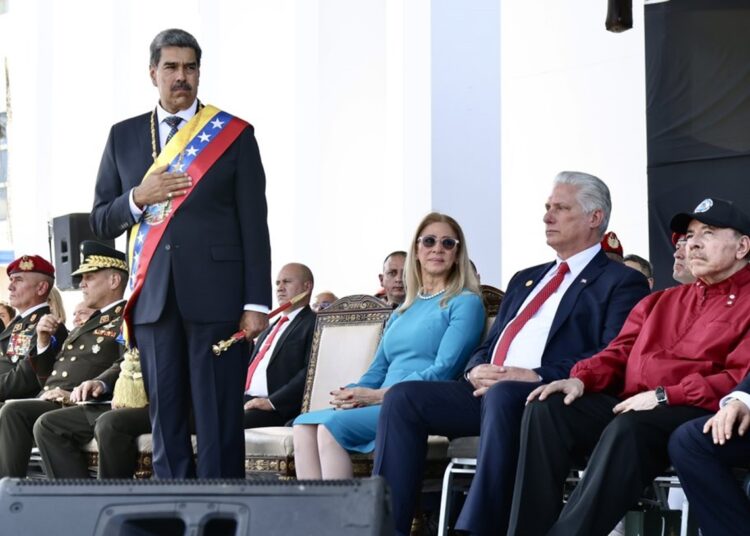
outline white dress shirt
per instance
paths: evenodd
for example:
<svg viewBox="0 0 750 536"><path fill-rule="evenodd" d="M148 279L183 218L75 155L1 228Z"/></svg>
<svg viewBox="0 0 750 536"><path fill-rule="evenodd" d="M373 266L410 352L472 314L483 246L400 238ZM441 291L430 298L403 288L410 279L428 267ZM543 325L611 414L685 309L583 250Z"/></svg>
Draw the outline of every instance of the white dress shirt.
<svg viewBox="0 0 750 536"><path fill-rule="evenodd" d="M540 308L526 323L510 344L504 365L532 369L540 367L543 352L547 342L551 326L562 298L568 289L574 284L586 284L578 278L583 270L600 250L601 246L597 243L593 246L578 253L565 260L569 268L557 290L543 303ZM544 287L554 276L563 260L558 257L554 266L540 280L518 310L517 316ZM493 349L493 356L502 334ZM510 325L510 321L502 332Z"/></svg>
<svg viewBox="0 0 750 536"><path fill-rule="evenodd" d="M267 370L270 360L277 345L283 334L289 327L302 308L300 307L288 313L289 320L281 326L270 346L263 357L262 361L258 365L253 374L250 387L245 393L251 396L265 398L269 396L267 380Z"/></svg>

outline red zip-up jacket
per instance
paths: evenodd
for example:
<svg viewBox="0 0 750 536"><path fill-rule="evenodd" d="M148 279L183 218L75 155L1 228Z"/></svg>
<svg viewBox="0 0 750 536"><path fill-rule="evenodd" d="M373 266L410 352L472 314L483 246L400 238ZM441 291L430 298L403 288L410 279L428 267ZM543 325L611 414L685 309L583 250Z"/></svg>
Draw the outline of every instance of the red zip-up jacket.
<svg viewBox="0 0 750 536"><path fill-rule="evenodd" d="M710 285L700 281L654 293L641 300L630 313L617 337L603 350L590 358L578 362L571 371L571 376L579 379L584 383L586 392L609 392L622 399L663 386L666 391L669 405L688 405L716 411L720 399L731 391L750 371L750 265L723 281Z"/></svg>

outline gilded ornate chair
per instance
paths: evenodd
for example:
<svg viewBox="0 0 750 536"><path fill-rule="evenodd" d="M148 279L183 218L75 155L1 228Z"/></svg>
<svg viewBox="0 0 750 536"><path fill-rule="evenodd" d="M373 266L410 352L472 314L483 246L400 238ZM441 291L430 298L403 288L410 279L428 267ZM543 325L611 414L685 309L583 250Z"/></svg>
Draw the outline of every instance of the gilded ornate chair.
<svg viewBox="0 0 750 536"><path fill-rule="evenodd" d="M381 338L384 326L393 310L375 297L363 295L354 295L339 299L328 308L318 313L309 362L308 371L302 404L302 412L329 408L330 391L355 380L369 367ZM246 450L246 471L250 473L274 473L285 478L294 477L292 427L265 427L245 430ZM355 469L361 465L355 458Z"/></svg>
<svg viewBox="0 0 750 536"><path fill-rule="evenodd" d="M497 316L502 300L505 294L503 291L495 287L488 285L482 285L480 286L483 301L488 318L493 318Z"/></svg>

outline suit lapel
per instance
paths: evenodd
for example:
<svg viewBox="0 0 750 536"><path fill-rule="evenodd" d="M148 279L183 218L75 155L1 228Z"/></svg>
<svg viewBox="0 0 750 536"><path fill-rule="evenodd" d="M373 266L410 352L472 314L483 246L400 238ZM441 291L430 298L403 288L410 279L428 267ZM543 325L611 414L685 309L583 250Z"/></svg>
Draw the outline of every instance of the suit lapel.
<svg viewBox="0 0 750 536"><path fill-rule="evenodd" d="M572 283L561 300L552 323L547 340L547 345L557 331L567 318L572 311L581 292L593 282L603 271L607 264L608 260L604 252L600 250Z"/></svg>
<svg viewBox="0 0 750 536"><path fill-rule="evenodd" d="M273 362L277 355L279 350L290 335L303 321L307 313L307 307L297 314L295 318L291 320L289 325L280 336L269 359L269 366Z"/></svg>
<svg viewBox="0 0 750 536"><path fill-rule="evenodd" d="M508 316L506 320L505 325L513 319L518 313L524 302L532 291L538 284L545 274L556 265L556 262L552 262L541 266L536 270L528 274L528 276L524 280L519 282L522 286L522 289L517 292L511 306L509 306L508 312Z"/></svg>

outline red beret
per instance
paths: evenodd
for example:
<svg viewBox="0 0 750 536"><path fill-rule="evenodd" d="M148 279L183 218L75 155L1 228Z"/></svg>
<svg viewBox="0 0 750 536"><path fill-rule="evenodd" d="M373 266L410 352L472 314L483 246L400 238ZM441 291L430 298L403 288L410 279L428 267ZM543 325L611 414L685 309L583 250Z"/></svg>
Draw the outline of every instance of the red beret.
<svg viewBox="0 0 750 536"><path fill-rule="evenodd" d="M16 259L7 266L7 273L9 276L15 273L23 272L28 273L32 272L36 273L40 273L54 278L55 271L53 265L43 258L37 255L25 255Z"/></svg>
<svg viewBox="0 0 750 536"><path fill-rule="evenodd" d="M671 236L672 245L676 247L678 241L686 236L684 233L681 233L673 232Z"/></svg>
<svg viewBox="0 0 750 536"><path fill-rule="evenodd" d="M615 233L610 231L610 232L605 233L601 242L601 246L605 252L617 254L621 256L623 255L623 249L620 241Z"/></svg>

